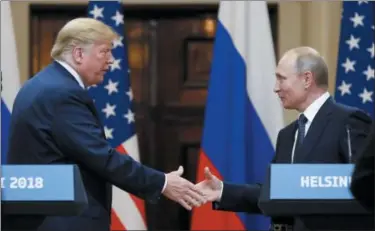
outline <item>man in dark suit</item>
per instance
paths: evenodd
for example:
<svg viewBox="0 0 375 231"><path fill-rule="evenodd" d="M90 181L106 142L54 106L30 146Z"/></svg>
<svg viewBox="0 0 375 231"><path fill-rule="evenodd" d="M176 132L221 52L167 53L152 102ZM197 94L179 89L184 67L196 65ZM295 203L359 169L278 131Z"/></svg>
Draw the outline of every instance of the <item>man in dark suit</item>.
<svg viewBox="0 0 375 231"><path fill-rule="evenodd" d="M375 158L374 159L375 151L375 122L372 127L371 132L362 151L361 151L357 161L356 162L354 170L352 176L351 191L354 197L366 208L370 211L374 213L374 198L375 200L374 189L375 180L374 178L375 174L374 170Z"/></svg>
<svg viewBox="0 0 375 231"><path fill-rule="evenodd" d="M281 130L278 135L276 146L276 154L271 163L347 163L355 161L358 156L358 150L363 144L372 121L368 115L357 109L335 103L328 92L328 68L323 58L314 49L307 47L299 47L286 52L278 64L276 72L276 84L274 90L279 96L284 108L298 110L299 118ZM209 195L208 201L213 201L214 209L237 212L262 213L258 207L258 201L260 194L261 184L248 185L244 184L235 184L228 182L221 182L206 169L205 171L206 179L196 185ZM292 217L282 218L273 217L271 230L282 227L298 231L307 230L300 220ZM348 132L351 140L351 155L348 151Z"/></svg>
<svg viewBox="0 0 375 231"><path fill-rule="evenodd" d="M44 217L22 216L14 216L3 218L3 229L17 228L44 231L80 231L84 230L97 231L108 231L110 227L110 218L112 198L112 186L114 185L147 201L153 203L157 202L161 195L179 203L187 209L191 209L191 206L199 206L205 200L194 184L180 177L183 171L182 167L178 170L167 174L145 166L134 160L129 156L120 154L108 143L92 99L85 88L100 83L113 60L112 51L112 43L118 36L111 28L99 21L89 18L78 18L67 23L59 32L51 52L54 61L25 83L18 93L13 106L10 129L9 150L7 164L75 164L79 167L88 198L88 207L79 216L65 217L50 216Z"/></svg>

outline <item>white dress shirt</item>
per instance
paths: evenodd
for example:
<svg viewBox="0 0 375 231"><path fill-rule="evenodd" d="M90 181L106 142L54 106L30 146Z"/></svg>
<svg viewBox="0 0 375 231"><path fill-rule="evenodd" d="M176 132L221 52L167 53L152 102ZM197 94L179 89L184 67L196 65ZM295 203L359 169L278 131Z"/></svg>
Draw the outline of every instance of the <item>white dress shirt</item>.
<svg viewBox="0 0 375 231"><path fill-rule="evenodd" d="M316 115L320 109L326 101L330 96L331 95L327 92L326 92L317 99L310 105L306 109L303 113L307 119L307 121L305 127L305 137L313 120ZM298 129L295 133L294 139L293 150L292 148L291 163L295 162L294 161L294 158L296 142L298 134ZM301 112L299 115L302 114Z"/></svg>
<svg viewBox="0 0 375 231"><path fill-rule="evenodd" d="M86 89L81 78L77 72L67 63L63 61L58 60L54 60L63 66L76 80L80 86L84 89ZM166 187L167 183L167 177L165 174L165 180L164 185L162 190L162 194L163 193Z"/></svg>

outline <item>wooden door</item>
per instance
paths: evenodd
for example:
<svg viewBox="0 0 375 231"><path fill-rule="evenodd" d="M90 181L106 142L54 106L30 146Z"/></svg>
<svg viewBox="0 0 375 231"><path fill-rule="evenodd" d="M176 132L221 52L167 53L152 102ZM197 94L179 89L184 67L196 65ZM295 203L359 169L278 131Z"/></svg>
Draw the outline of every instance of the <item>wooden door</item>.
<svg viewBox="0 0 375 231"><path fill-rule="evenodd" d="M184 176L191 181L195 181L195 172L203 125L204 108L207 94L207 87L211 62L213 41L215 30L217 10L217 5L181 6L174 6L160 7L143 5L124 8L126 33L128 45L129 64L131 71L131 82L135 100L136 126L140 148L141 162L147 165L166 172L174 170L180 165L184 166L185 171ZM56 34L66 22L76 17L86 16L85 7L81 6L44 6L31 6L31 55L30 60L31 76L50 63L51 59L49 54ZM149 229L178 230L189 230L190 213L177 204L162 198L157 205L147 205L147 220ZM271 6L270 11L274 21L277 17L277 8ZM276 23L272 23L275 32Z"/></svg>

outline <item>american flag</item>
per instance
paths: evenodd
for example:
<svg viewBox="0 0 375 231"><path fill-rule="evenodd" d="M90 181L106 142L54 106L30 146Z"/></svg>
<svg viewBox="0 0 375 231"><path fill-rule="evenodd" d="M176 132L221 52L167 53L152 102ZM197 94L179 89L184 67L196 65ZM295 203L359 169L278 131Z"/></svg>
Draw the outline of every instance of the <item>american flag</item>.
<svg viewBox="0 0 375 231"><path fill-rule="evenodd" d="M375 66L374 25L374 2L366 1L358 1L354 2L344 1L342 10L341 29L337 70L335 96L336 101L345 104L357 107L364 110L374 117L374 93L375 77L374 72Z"/></svg>
<svg viewBox="0 0 375 231"><path fill-rule="evenodd" d="M106 74L103 82L99 85L90 87L89 92L93 98L94 102L102 120L106 137L112 146L122 153L132 156L135 160L139 161L138 141L135 131L135 115L132 106L133 95L130 84L128 60L124 29L124 16L122 13L122 8L121 1L89 1L88 11L89 17L100 20L110 26L121 36L119 40L113 42L113 48L112 53L114 57L114 63L110 66L110 70ZM113 187L112 218L111 230L147 230L145 219L145 215L144 202L138 198L114 186Z"/></svg>

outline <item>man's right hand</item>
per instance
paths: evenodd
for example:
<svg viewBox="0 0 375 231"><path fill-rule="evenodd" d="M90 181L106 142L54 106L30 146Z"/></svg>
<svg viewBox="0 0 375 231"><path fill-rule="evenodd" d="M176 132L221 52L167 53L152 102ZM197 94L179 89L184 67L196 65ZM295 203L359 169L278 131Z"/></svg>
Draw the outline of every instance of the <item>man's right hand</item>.
<svg viewBox="0 0 375 231"><path fill-rule="evenodd" d="M177 202L185 208L191 210L193 206L200 206L206 202L204 196L197 188L194 184L183 178L181 176L183 173L183 169L181 165L177 171L173 171L167 174L166 175L167 184L163 192L163 195L172 200Z"/></svg>
<svg viewBox="0 0 375 231"><path fill-rule="evenodd" d="M205 198L209 201L220 201L221 199L222 194L223 190L223 182L211 173L208 167L205 167L204 172L205 176L205 180L201 181L200 183L196 184L197 188L205 194Z"/></svg>

